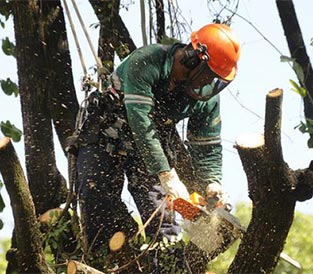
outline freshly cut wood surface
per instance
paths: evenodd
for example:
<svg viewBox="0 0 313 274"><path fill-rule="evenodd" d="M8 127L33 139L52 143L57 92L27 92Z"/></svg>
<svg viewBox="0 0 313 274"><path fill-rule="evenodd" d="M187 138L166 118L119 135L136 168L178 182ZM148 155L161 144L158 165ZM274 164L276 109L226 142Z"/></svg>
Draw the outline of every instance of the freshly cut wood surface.
<svg viewBox="0 0 313 274"><path fill-rule="evenodd" d="M112 237L109 242L109 246L110 250L114 252L120 250L123 246L126 240L126 237L124 233L119 231L120 232L116 232Z"/></svg>

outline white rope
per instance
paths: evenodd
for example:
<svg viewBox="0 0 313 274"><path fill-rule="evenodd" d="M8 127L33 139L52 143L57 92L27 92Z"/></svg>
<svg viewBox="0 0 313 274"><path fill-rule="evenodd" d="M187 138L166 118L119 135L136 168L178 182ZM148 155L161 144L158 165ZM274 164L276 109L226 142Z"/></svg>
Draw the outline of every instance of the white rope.
<svg viewBox="0 0 313 274"><path fill-rule="evenodd" d="M79 11L77 6L75 2L75 0L71 0L73 6L78 18L83 30L88 42L90 48L97 64L98 69L101 69L103 67L102 63L100 59L97 55L94 48L89 35L86 28Z"/></svg>
<svg viewBox="0 0 313 274"><path fill-rule="evenodd" d="M70 24L71 29L74 39L79 56L81 64L83 69L84 75L87 75L87 71L86 66L82 53L79 43L79 42L74 26L71 15L70 14L68 6L66 2L66 0L63 0L64 7Z"/></svg>
<svg viewBox="0 0 313 274"><path fill-rule="evenodd" d="M88 90L86 90L85 89L84 86L91 86L89 85L90 81L90 78L88 74L87 75L87 70L79 42L72 19L66 0L63 0L64 5L66 12L74 38L76 46L82 66L84 74L82 88L85 92L85 97L89 96L88 95ZM87 39L90 48L94 58L97 65L98 79L98 89L101 93L102 89L102 83L100 75L103 67L101 60L97 55L92 43L91 39L88 33L78 8L75 2L75 0L71 0L73 6L81 26L83 30L84 34Z"/></svg>

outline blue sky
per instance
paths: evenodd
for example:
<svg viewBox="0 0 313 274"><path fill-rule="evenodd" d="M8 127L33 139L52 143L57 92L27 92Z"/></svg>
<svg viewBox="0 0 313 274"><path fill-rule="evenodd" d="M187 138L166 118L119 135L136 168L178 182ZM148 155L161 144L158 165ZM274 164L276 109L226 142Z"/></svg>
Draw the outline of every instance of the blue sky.
<svg viewBox="0 0 313 274"><path fill-rule="evenodd" d="M295 169L307 167L312 158L312 151L306 147L307 136L294 129L303 117L303 109L301 97L290 90L289 78L296 81L296 76L288 64L280 62L280 54L259 34L246 22L235 15L232 26L236 31L242 44L241 58L237 77L227 90L222 92L222 135L224 148L223 179L224 188L229 193L231 201L234 205L238 201L249 201L247 189L247 181L237 151L233 148L236 138L246 132L252 132L263 133L265 104L265 95L274 88L282 88L284 92L282 115L282 142L284 159L291 168ZM238 13L249 21L272 43L285 55L290 56L274 0L241 0ZM305 0L293 0L309 56L312 61L313 53L313 48L310 44L310 40L313 36L312 19L313 2ZM196 30L212 20L207 10L206 1L202 0L195 1L195 5L190 6L190 0L179 0L183 14L187 18L192 17L192 30ZM9 120L22 130L21 114L19 98L5 96L0 90L0 121ZM122 10L122 15L137 46L141 46L141 30L138 4L129 7L129 11ZM15 60L11 57L7 57L0 51L0 79L10 78L17 81ZM83 73L71 34L68 28L72 53L75 83L80 99L83 95L79 88ZM77 3L87 26L97 21L87 1L83 0L78 0ZM11 210L7 196L5 194L7 206L4 213L0 214L5 223L5 229L0 232L8 236L13 226ZM76 24L87 66L94 66L94 61L86 41L77 23ZM67 170L67 162L57 144L57 164L62 173L66 176ZM297 204L297 209L307 213L313 214L312 200ZM0 32L1 40L7 36L13 38L13 28L12 23L8 22L5 29ZM23 141L14 145L22 163L24 162ZM91 29L90 34L95 46L97 45L97 30ZM188 33L183 42L187 42L190 33Z"/></svg>

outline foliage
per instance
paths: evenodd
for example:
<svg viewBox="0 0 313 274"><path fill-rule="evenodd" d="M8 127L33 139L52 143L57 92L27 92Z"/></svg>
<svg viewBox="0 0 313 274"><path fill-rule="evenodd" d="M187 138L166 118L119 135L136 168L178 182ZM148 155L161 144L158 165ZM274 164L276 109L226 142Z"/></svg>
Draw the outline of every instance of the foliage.
<svg viewBox="0 0 313 274"><path fill-rule="evenodd" d="M7 80L0 80L1 87L4 92L6 95L10 95L14 94L15 97L17 97L19 92L18 91L18 86L9 78L5 79Z"/></svg>
<svg viewBox="0 0 313 274"><path fill-rule="evenodd" d="M291 79L289 79L289 81L292 86L291 90L295 92L301 96L302 98L306 96L307 92L308 91L304 88L300 86L294 81Z"/></svg>
<svg viewBox="0 0 313 274"><path fill-rule="evenodd" d="M284 249L284 252L292 258L300 263L303 268L301 272L290 264L282 260L280 260L275 270L274 274L292 274L297 273L308 274L312 272L313 266L312 256L313 252L313 248L310 235L313 228L313 219L311 215L296 212L294 220L288 235ZM209 270L218 273L225 273L232 261L237 251L239 245L239 241L236 241L227 251L216 258L209 264ZM240 219L243 225L247 226L251 215L251 206L246 203L237 203L234 215Z"/></svg>
<svg viewBox="0 0 313 274"><path fill-rule="evenodd" d="M0 13L4 18L5 20L9 20L8 19L12 12L9 2L7 0L4 0L0 1ZM0 20L0 25L3 29L5 27L5 23L3 21L1 17Z"/></svg>
<svg viewBox="0 0 313 274"><path fill-rule="evenodd" d="M298 128L302 133L308 133L311 135L309 136L313 136L313 120L307 118L305 123L301 121L299 125L294 128ZM307 143L309 148L313 148L313 137L308 138L308 143Z"/></svg>
<svg viewBox="0 0 313 274"><path fill-rule="evenodd" d="M22 132L22 131L17 128L9 121L4 122L2 121L0 125L1 130L4 135L10 138L15 142L19 142L21 140Z"/></svg>
<svg viewBox="0 0 313 274"><path fill-rule="evenodd" d="M2 39L2 49L5 54L9 56L14 56L15 58L15 45L10 41L8 37L4 38L6 39Z"/></svg>
<svg viewBox="0 0 313 274"><path fill-rule="evenodd" d="M291 90L295 92L301 96L303 99L309 93L305 87L304 82L305 77L304 72L302 68L299 63L294 60L296 59L286 56L282 55L279 59L283 62L290 62L292 63L292 67L297 76L298 80L299 80L300 84L291 79L289 79L289 81L291 85ZM295 127L299 129L301 133L309 133L310 135L309 140L308 138L307 144L309 148L313 148L313 121L307 117L306 121L308 121L305 123L301 121L300 124Z"/></svg>
<svg viewBox="0 0 313 274"><path fill-rule="evenodd" d="M312 273L313 265L312 257L313 251L313 247L312 243L311 232L313 229L313 219L311 215L304 214L296 211L294 220L285 244L284 252L294 259L300 263L303 268L301 273L306 274ZM297 271L289 265L284 262L280 262L276 269L278 271L275 273L297 273Z"/></svg>
<svg viewBox="0 0 313 274"><path fill-rule="evenodd" d="M2 237L0 240L0 273L6 273L7 262L5 258L6 252L10 247L10 242L11 242L9 238L3 239Z"/></svg>
<svg viewBox="0 0 313 274"><path fill-rule="evenodd" d="M48 221L41 224L41 229L43 232L43 242L45 249L46 260L52 264L61 264L70 259L79 259L81 256L80 234L80 230L77 217L75 213L71 211L69 211L62 216L62 211L54 210L50 210L49 217Z"/></svg>
<svg viewBox="0 0 313 274"><path fill-rule="evenodd" d="M304 86L304 81L305 77L303 69L297 61L293 58L287 56L281 55L280 58L281 62L288 62L292 64L292 67L298 79L301 84L301 86ZM292 84L293 86L294 81L291 82L293 82Z"/></svg>

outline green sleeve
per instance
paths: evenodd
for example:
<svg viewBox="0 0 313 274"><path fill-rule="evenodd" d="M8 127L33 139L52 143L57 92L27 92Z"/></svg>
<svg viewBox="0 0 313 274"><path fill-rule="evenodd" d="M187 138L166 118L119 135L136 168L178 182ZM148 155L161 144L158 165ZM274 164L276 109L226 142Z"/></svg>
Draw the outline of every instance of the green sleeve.
<svg viewBox="0 0 313 274"><path fill-rule="evenodd" d="M216 182L221 183L222 175L222 149L220 133L221 133L220 107L219 102L219 96L215 96L208 102L202 105L200 112L190 118L188 122L187 143L189 152L192 158L192 161L195 168L195 173L199 182L202 186L204 188L210 183Z"/></svg>
<svg viewBox="0 0 313 274"><path fill-rule="evenodd" d="M169 171L170 167L167 159L163 151L163 149L159 140L158 134L155 128L153 120L150 117L153 106L142 104L132 104L128 103L126 106L127 114L128 121L131 128L136 145L137 148L144 161L150 175L156 174L162 171Z"/></svg>
<svg viewBox="0 0 313 274"><path fill-rule="evenodd" d="M169 67L164 68L165 60L168 53L159 45L151 45L134 51L129 58L127 58L117 70L117 72L121 80L121 88L124 92L124 102L127 114L127 119L131 129L136 145L138 151L142 157L150 174L155 174L164 171L170 170L169 164L160 142L157 130L153 120L154 102L154 94L152 89L155 85L165 74L169 73Z"/></svg>

